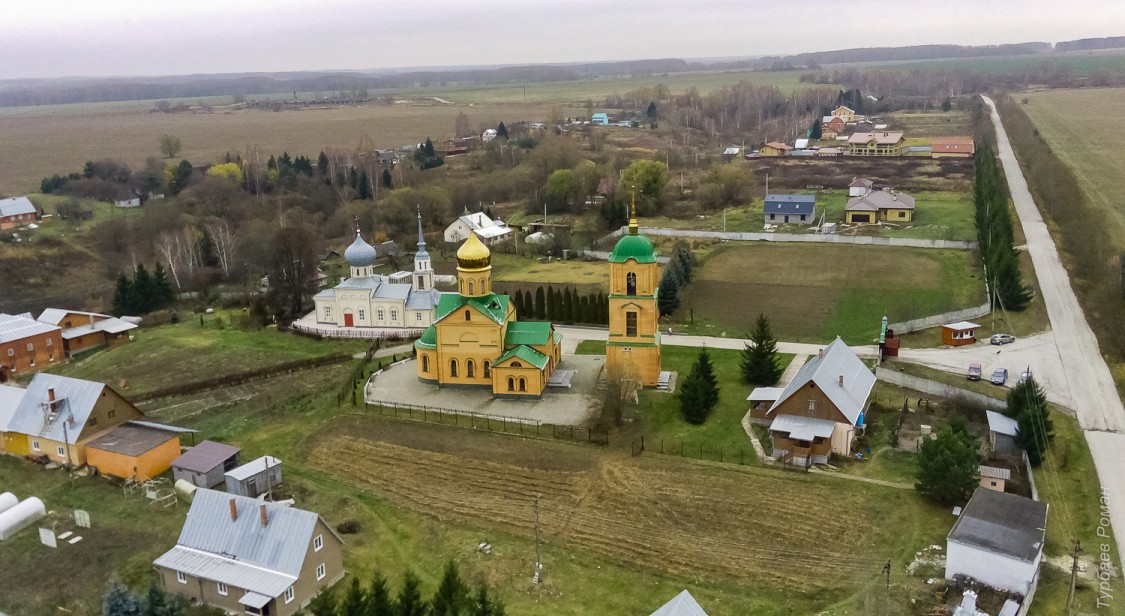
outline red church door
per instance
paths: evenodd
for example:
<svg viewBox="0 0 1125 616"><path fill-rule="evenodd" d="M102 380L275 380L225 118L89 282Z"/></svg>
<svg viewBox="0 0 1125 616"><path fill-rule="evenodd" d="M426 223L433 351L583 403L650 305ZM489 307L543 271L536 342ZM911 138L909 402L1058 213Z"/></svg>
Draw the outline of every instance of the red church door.
<svg viewBox="0 0 1125 616"><path fill-rule="evenodd" d="M349 313L344 313L344 325L347 327L353 327L353 314Z"/></svg>

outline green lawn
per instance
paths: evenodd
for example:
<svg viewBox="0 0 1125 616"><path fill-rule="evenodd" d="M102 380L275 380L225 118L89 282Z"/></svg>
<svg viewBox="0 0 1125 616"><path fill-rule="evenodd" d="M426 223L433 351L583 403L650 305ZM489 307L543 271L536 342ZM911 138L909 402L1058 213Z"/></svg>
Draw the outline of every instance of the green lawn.
<svg viewBox="0 0 1125 616"><path fill-rule="evenodd" d="M358 353L368 346L363 341L326 339L319 341L269 328L258 331L245 331L233 328L230 323L237 313L218 312L210 315L202 315L204 325L200 325L200 314L184 313L182 323L134 330L136 338L134 342L99 352L88 358L59 368L56 372L68 376L105 382L117 387L121 378L126 379L129 387L125 395L141 393L164 387L203 380L292 361L343 352Z"/></svg>

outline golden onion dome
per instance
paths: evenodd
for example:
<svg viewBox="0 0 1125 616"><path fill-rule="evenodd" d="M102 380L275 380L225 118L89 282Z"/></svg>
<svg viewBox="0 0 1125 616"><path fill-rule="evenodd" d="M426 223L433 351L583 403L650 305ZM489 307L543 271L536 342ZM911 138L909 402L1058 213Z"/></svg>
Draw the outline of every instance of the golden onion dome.
<svg viewBox="0 0 1125 616"><path fill-rule="evenodd" d="M468 239L463 243L456 253L457 260L459 269L480 269L490 266L491 254L489 248L479 239L475 233L470 232Z"/></svg>

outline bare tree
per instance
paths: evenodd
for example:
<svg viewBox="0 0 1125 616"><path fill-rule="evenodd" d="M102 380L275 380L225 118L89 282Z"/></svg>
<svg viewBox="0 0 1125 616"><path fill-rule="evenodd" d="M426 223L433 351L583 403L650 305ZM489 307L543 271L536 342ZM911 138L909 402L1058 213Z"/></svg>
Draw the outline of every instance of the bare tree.
<svg viewBox="0 0 1125 616"><path fill-rule="evenodd" d="M472 134L472 130L468 116L463 111L458 113L455 120L455 131L454 131L456 138L461 138L470 136Z"/></svg>
<svg viewBox="0 0 1125 616"><path fill-rule="evenodd" d="M183 288L179 275L179 268L177 267L179 260L177 245L179 234L167 233L161 233L156 242L156 248L168 266L168 269L178 290Z"/></svg>
<svg viewBox="0 0 1125 616"><path fill-rule="evenodd" d="M227 221L220 219L207 226L207 231L211 238L217 258L226 279L230 277L238 242L235 232Z"/></svg>
<svg viewBox="0 0 1125 616"><path fill-rule="evenodd" d="M181 141L179 137L168 134L164 134L159 139L159 144L161 152L164 154L165 158L171 159L178 155L182 148Z"/></svg>

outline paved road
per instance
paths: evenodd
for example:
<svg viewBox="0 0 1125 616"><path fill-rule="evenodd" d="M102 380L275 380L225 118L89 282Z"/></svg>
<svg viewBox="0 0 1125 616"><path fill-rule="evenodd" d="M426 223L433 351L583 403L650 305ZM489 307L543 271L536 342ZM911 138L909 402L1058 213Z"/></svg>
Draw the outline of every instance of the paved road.
<svg viewBox="0 0 1125 616"><path fill-rule="evenodd" d="M997 135L998 153L1008 181L1012 198L1027 240L1028 248L1047 308L1059 355L1062 359L1062 375L1067 383L1079 423L1084 430L1109 508L1111 524L1117 539L1119 555L1125 553L1125 472L1125 463L1117 452L1125 450L1125 435L1120 433L1125 426L1125 411L1095 337L1087 322L1070 285L1068 275L1061 263L1055 246L1028 189L1027 185L992 99L983 97L990 110Z"/></svg>

